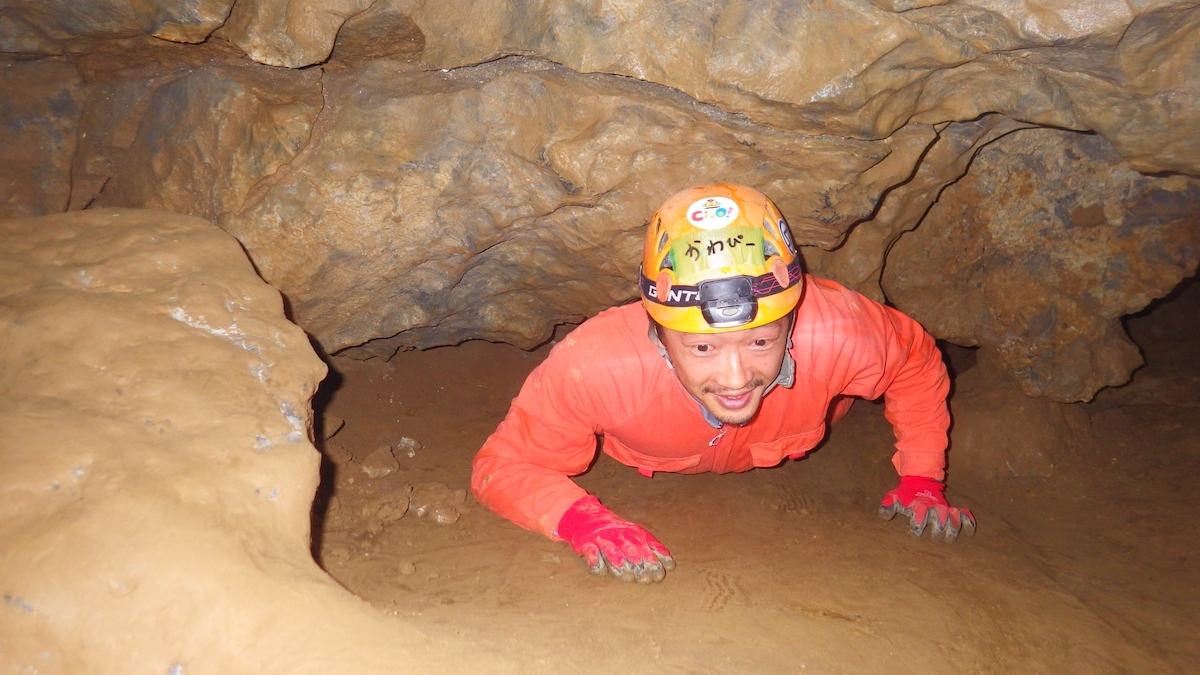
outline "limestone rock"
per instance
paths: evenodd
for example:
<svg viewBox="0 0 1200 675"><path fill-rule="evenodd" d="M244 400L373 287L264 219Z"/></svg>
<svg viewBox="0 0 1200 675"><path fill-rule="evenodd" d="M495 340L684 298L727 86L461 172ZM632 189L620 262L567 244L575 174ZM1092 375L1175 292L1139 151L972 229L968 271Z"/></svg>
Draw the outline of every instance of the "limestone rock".
<svg viewBox="0 0 1200 675"><path fill-rule="evenodd" d="M901 235L917 227L942 190L965 175L971 162L982 147L1011 132L1032 126L992 113L970 122L952 123L939 131L936 140L922 158L912 178L887 193L878 209L871 217L855 226L843 245L831 251L816 247L802 247L802 253L806 264L815 275L830 278L877 301L884 302L886 298L879 284L886 257L892 246Z"/></svg>
<svg viewBox="0 0 1200 675"><path fill-rule="evenodd" d="M940 338L994 352L1027 394L1064 402L1089 400L1100 387L1123 384L1142 359L1120 325L1120 317L1143 308L1194 271L1200 258L1200 180L1180 176L1150 177L1133 171L1103 138L1047 129L1017 131L980 152L969 174L944 191L919 228L901 237L888 256L882 282L888 298Z"/></svg>
<svg viewBox="0 0 1200 675"><path fill-rule="evenodd" d="M328 440L334 437L345 426L345 420L333 414L326 410L321 417L321 434L322 440Z"/></svg>
<svg viewBox="0 0 1200 675"><path fill-rule="evenodd" d="M84 38L125 38L140 35L150 35L170 41L192 43L202 42L225 21L234 0L189 0L185 2L171 2L163 0L40 0L36 2L6 3L0 7L0 51L49 54L63 53L68 47L77 47Z"/></svg>
<svg viewBox="0 0 1200 675"><path fill-rule="evenodd" d="M439 525L451 525L457 522L465 508L466 490L461 489L452 490L442 483L426 483L417 485L413 488L410 499L410 507L413 513L420 518L426 518Z"/></svg>
<svg viewBox="0 0 1200 675"><path fill-rule="evenodd" d="M1200 175L1200 6L1185 0L1066 2L1058 0L859 0L681 3L665 0L600 3L494 0L472 3L404 0L198 0L185 6L148 0L88 0L68 6L59 1L0 7L0 42L25 53L69 52L87 89L61 64L16 64L5 68L59 69L0 105L0 114L16 119L51 119L38 111L68 90L75 107L48 125L0 129L20 153L0 191L10 214L43 213L91 205L153 207L210 218L239 239L264 277L285 293L294 316L327 350L365 357L480 338L530 347L548 338L552 327L632 298L641 225L657 203L677 187L718 179L749 182L777 197L814 271L882 300L881 274L900 236L917 227L945 186L962 177L978 151L1017 130L1038 125L1097 132L1136 170ZM1113 321L1119 310L1105 307L1106 320L1071 328L1106 356L1090 364L1079 385L1025 386L1068 398L1121 378L1133 360ZM963 342L1018 344L989 334L960 333ZM146 35L193 41L222 25L203 45L172 44ZM307 69L249 65L237 47L261 62ZM1017 358L1018 380L1038 379ZM1194 204L1187 189L1170 193Z"/></svg>
<svg viewBox="0 0 1200 675"><path fill-rule="evenodd" d="M1194 132L1200 124L1200 5L1183 3L1175 7L1137 17L1122 33L1111 53L1102 48L1080 46L1061 50L1041 50L1030 61L1069 98L1080 128L1094 130L1113 143L1120 154L1136 170L1150 173L1177 172L1200 176L1200 135Z"/></svg>
<svg viewBox="0 0 1200 675"><path fill-rule="evenodd" d="M273 66L298 68L325 61L331 53L339 30L348 18L363 11L373 4L372 0L237 0L227 22L217 34L233 42L257 62Z"/></svg>
<svg viewBox="0 0 1200 675"><path fill-rule="evenodd" d="M280 295L259 280L235 240L206 222L172 214L119 210L99 210L0 222L0 439L0 617L0 655L11 672L98 673L144 672L391 673L398 663L428 672L512 672L505 664L472 659L465 645L420 633L355 599L317 567L309 553L309 512L318 479L319 455L308 439L309 399L326 370L301 331L285 320Z"/></svg>
<svg viewBox="0 0 1200 675"><path fill-rule="evenodd" d="M349 18L338 31L328 67L354 67L379 58L390 58L414 61L418 59L425 46L425 36L408 15L404 8L395 6L389 2L376 1L370 8Z"/></svg>
<svg viewBox="0 0 1200 675"><path fill-rule="evenodd" d="M69 210L80 210L92 203L111 178L137 136L138 128L157 89L182 77L196 68L217 63L235 64L244 62L244 57L227 43L214 39L203 45L181 45L151 38L106 41L75 60L88 92L86 105L78 125L77 146L70 169L70 193ZM156 121L171 121L167 117Z"/></svg>
<svg viewBox="0 0 1200 675"><path fill-rule="evenodd" d="M70 64L46 61L16 62L0 60L0 146L4 160L0 168L0 218L51 214L66 211L71 188L71 166L77 143L77 130L84 102L84 88L75 67Z"/></svg>
<svg viewBox="0 0 1200 675"><path fill-rule="evenodd" d="M380 478L391 474L399 469L399 464L393 454L391 446L383 445L375 449L364 458L360 468L369 478Z"/></svg>
<svg viewBox="0 0 1200 675"><path fill-rule="evenodd" d="M1200 172L1196 134L1200 70L1195 67L1200 8L1185 0L1161 0L1132 4L1115 0L1088 3L993 0L948 3L898 1L797 3L786 0L755 2L680 3L669 0L636 0L624 3L492 0L480 7L492 20L465 23L460 2L422 2L410 14L425 36L424 62L431 68L454 68L513 54L542 56L582 72L617 73L674 87L698 99L776 127L865 138L883 138L910 122L969 121L992 111L1031 123L1102 132L1142 170ZM1161 160L1151 149L1163 150L1168 156Z"/></svg>
<svg viewBox="0 0 1200 675"><path fill-rule="evenodd" d="M96 203L103 205L150 205L214 220L240 207L253 186L293 159L306 141L322 104L319 71L297 72L245 66L206 65L181 77L173 76L153 89L135 128L139 130L119 159L114 177Z"/></svg>
<svg viewBox="0 0 1200 675"><path fill-rule="evenodd" d="M400 519L408 512L410 505L410 495L412 491L412 486L404 485L398 488L390 488L386 497L380 502L373 502L364 507L362 515L366 521L366 529L369 534L375 535L381 532L387 525Z"/></svg>
<svg viewBox="0 0 1200 675"><path fill-rule="evenodd" d="M540 56L582 72L611 72L675 88L699 100L782 129L872 139L886 138L909 123L937 124L999 113L1028 123L1101 132L1140 170L1200 173L1197 135L1189 132L1200 120L1200 70L1195 67L1200 31L1200 8L1188 0L1070 2L1015 0L878 0L872 4L852 0L679 3L672 0L633 0L621 4L523 0L451 1L389 0L198 0L182 5L158 0L57 1L0 8L0 51L44 53L93 49L96 39L151 35L182 42L200 42L212 33L232 41L259 63L298 68L326 62L336 44L351 64L387 54L418 58L431 70L471 66L511 55Z"/></svg>
<svg viewBox="0 0 1200 675"><path fill-rule="evenodd" d="M396 442L394 452L410 459L415 458L419 451L423 450L423 445L418 441L410 437L402 437Z"/></svg>
<svg viewBox="0 0 1200 675"><path fill-rule="evenodd" d="M972 10L933 8L916 18L858 2L797 3L786 0L755 2L676 3L669 0L637 0L621 3L490 0L486 5L491 22L461 23L458 3L424 1L411 15L427 38L423 59L430 67L451 68L514 54L539 55L580 71L617 73L677 88L698 100L743 113L764 124L814 133L836 133L868 138L887 137L916 113L923 80L936 71L966 64L992 49L1017 47L1022 44L1005 20L975 21L977 36L956 35L942 26L944 14L959 16Z"/></svg>
<svg viewBox="0 0 1200 675"><path fill-rule="evenodd" d="M158 90L127 157L97 202L104 205L146 206L211 217L241 240L263 277L287 295L296 320L330 352L380 338L397 337L372 349L387 356L402 345L427 347L481 337L529 347L546 340L555 324L584 317L633 297L643 226L657 203L677 189L700 182L732 179L760 186L777 197L799 242L832 248L850 226L872 213L882 192L906 180L936 132L917 124L885 141L871 142L786 133L752 124L656 86L608 76L582 76L545 62L508 59L484 66L448 73L418 72L396 62L377 62L358 70L329 73L311 91L298 87L302 73L279 78L280 91L258 86L264 77L228 67L205 67ZM258 129L275 130L281 142L246 146ZM238 152L266 153L267 159L247 162ZM152 131L170 125L170 137Z"/></svg>

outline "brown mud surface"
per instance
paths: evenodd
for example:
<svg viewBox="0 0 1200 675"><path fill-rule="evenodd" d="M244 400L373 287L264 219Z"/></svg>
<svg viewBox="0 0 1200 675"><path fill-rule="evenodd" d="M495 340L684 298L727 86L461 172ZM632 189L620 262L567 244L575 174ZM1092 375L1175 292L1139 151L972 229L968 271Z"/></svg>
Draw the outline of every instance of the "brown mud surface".
<svg viewBox="0 0 1200 675"><path fill-rule="evenodd" d="M894 485L891 431L878 404L858 402L820 450L802 461L736 475L656 475L650 480L604 456L578 481L618 513L647 527L671 549L679 565L661 585L644 586L591 576L567 547L506 523L466 496L472 456L502 417L526 375L546 354L486 343L399 354L390 363L329 358L336 372L317 405L329 428L345 423L323 446L327 462L315 531L318 560L338 581L385 613L404 616L429 633L457 635L520 664L522 673L1200 673L1200 526L1194 516L1200 489L1200 283L1184 292L1128 325L1149 361L1130 384L1086 404L1095 437L1083 451L1060 456L1052 477L983 479L951 475L951 501L972 508L980 524L978 533L949 545L908 536L902 523L881 521L874 511L880 497ZM361 468L378 447L399 444L392 473L372 479ZM409 495L425 494L427 514L418 518L416 505L398 517ZM439 506L458 517L444 525L432 514Z"/></svg>

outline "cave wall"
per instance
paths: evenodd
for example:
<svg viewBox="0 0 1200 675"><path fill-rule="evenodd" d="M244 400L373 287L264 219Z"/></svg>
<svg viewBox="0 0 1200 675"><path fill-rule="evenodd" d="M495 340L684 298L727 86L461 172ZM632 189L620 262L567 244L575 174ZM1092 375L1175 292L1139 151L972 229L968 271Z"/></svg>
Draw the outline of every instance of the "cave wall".
<svg viewBox="0 0 1200 675"><path fill-rule="evenodd" d="M239 239L262 277L285 294L293 318L327 351L367 357L481 337L530 347L548 338L556 322L575 321L634 296L640 229L657 203L677 189L700 182L729 179L754 184L778 200L811 269L917 316L938 337L994 351L1025 392L1062 401L1088 400L1100 387L1124 382L1140 360L1116 320L1164 294L1196 268L1200 139L1200 8L1190 2L933 2L838 0L826 3L523 2L427 3L416 0L247 0L178 4L111 1L10 5L0 10L1 88L26 94L0 107L0 132L22 161L5 167L3 215L29 215L95 206L146 207L205 217ZM1121 194L1121 206L1100 198L1070 207L1097 213L1085 251L1048 258L1046 274L960 272L986 221L1029 249L1064 243L1055 200L1073 198L1066 185L1086 185L1091 195ZM1021 173L1020 188L1043 197L1021 204L1011 172L987 177L986 148L1007 148L1012 136L1054 170ZM1072 265L1129 270L1128 275L1066 272ZM944 293L931 278L953 273L955 291ZM961 178L989 182L986 190L955 189ZM972 200L970 220L941 214L960 212ZM1071 158L1060 145L1092 148ZM992 259L1021 254L988 249Z"/></svg>
<svg viewBox="0 0 1200 675"><path fill-rule="evenodd" d="M1005 370L1016 375L1026 394L1066 402L1083 399L1101 387L1125 384L1129 372L1141 364L1141 355L1121 326L1121 317L1140 310L1196 268L1200 258L1196 234L1196 205L1200 203L1200 182L1179 176L1152 177L1132 170L1102 137L1041 128L1022 130L1003 137L977 154L970 173L944 191L918 228L897 239L884 271L883 284L887 297L939 336L963 346L980 346L997 355ZM955 306L955 312L936 311L941 306Z"/></svg>

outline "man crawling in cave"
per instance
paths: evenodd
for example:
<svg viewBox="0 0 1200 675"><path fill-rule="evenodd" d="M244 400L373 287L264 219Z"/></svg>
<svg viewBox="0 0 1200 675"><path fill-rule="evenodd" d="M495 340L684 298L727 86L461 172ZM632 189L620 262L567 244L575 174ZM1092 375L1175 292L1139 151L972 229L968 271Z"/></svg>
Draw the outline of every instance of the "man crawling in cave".
<svg viewBox="0 0 1200 675"><path fill-rule="evenodd" d="M642 303L608 309L573 330L528 377L504 420L476 456L471 486L477 499L496 513L525 528L568 542L595 574L610 573L622 581L657 582L676 565L667 549L645 529L614 514L569 478L587 471L597 452L596 435L603 435L602 451L649 477L655 472L740 472L801 458L825 437L826 424L844 416L855 397L885 400L885 416L894 427L897 451L891 459L900 477L898 486L884 496L879 513L889 519L898 513L908 518L912 535L952 540L961 532L973 533L976 525L968 509L949 506L944 496L949 378L935 341L915 320L835 283L805 274L785 220L771 200L757 190L740 184L714 184L687 189L668 198L650 219L639 278Z"/></svg>

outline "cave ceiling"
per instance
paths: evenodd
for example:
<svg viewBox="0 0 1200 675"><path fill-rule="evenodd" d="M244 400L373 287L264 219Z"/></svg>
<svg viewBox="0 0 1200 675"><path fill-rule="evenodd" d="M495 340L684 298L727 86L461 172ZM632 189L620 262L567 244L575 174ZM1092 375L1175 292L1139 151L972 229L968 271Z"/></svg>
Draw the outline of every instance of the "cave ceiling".
<svg viewBox="0 0 1200 675"><path fill-rule="evenodd" d="M396 350L488 338L529 348L549 338L554 327L633 298L642 227L658 202L682 187L720 179L754 184L780 203L811 270L911 313L939 338L992 352L1027 393L1062 401L1089 400L1100 387L1124 383L1141 359L1119 323L1196 271L1200 249L1200 4L1180 1L859 0L678 3L662 0L614 2L355 0L62 0L0 6L0 147L0 217L31 216L104 206L159 209L207 218L238 238L261 276L285 295L292 317L328 352L387 357Z"/></svg>

